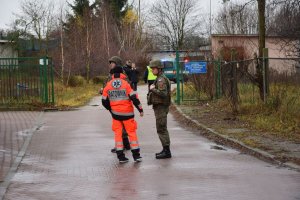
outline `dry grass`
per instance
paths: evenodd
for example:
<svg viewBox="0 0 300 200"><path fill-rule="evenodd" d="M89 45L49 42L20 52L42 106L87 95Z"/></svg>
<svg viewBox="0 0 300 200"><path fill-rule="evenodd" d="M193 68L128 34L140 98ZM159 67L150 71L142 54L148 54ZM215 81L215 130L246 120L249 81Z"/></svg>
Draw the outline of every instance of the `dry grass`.
<svg viewBox="0 0 300 200"><path fill-rule="evenodd" d="M239 85L239 103L238 118L250 124L254 128L265 131L272 132L278 136L282 136L286 138L295 138L300 139L300 88L294 85L274 84L270 86L270 93L267 102L263 103L260 99L258 89L248 84ZM216 111L222 111L227 113L231 113L231 107L228 99L224 98L215 101L211 101L207 103L214 107ZM190 85L184 88L185 95L191 98L198 99L202 98L192 90ZM198 102L184 102L184 105L192 107L191 111L193 115L198 113L194 106ZM204 113L204 110L200 111Z"/></svg>
<svg viewBox="0 0 300 200"><path fill-rule="evenodd" d="M83 86L73 87L67 87L60 83L61 82L56 82L55 85L55 103L57 107L78 107L84 105L93 97L97 95L99 90L101 86L89 83L91 84L84 84Z"/></svg>

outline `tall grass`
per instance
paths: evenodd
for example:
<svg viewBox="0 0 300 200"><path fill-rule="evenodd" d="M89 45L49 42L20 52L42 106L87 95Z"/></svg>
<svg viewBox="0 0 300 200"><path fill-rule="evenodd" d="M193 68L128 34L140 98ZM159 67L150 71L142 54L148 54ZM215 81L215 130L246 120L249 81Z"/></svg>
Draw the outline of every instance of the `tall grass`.
<svg viewBox="0 0 300 200"><path fill-rule="evenodd" d="M259 97L259 93L257 87L253 88L252 86L244 84L239 84L240 110L240 114L244 116L242 117L253 123L256 127L272 131L280 132L285 133L300 133L300 88L296 85L279 83L277 84L271 84L269 94L265 103L262 102Z"/></svg>

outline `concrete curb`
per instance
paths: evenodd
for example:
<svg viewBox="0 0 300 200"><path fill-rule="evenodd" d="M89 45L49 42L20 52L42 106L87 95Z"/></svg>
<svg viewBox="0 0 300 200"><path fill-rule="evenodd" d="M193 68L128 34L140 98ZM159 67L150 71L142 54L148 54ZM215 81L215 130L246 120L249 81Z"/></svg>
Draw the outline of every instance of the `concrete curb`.
<svg viewBox="0 0 300 200"><path fill-rule="evenodd" d="M183 113L181 109L173 102L172 101L172 105L176 110L179 114L187 120L189 124L192 124L199 128L203 130L205 132L198 133L201 135L207 138L223 145L226 145L239 150L244 153L254 156L262 160L270 162L277 165L281 167L286 167L300 172L300 166L291 162L288 162L284 163L278 160L275 159L277 158L273 155L260 149L250 147L239 141L222 134L219 133L213 129L203 124L196 120L195 120Z"/></svg>
<svg viewBox="0 0 300 200"><path fill-rule="evenodd" d="M28 135L25 141L24 142L22 147L15 159L13 163L5 177L3 182L0 183L0 198L1 200L3 199L8 188L12 179L17 171L20 164L25 155L27 149L31 141L33 135L35 131L39 130L39 129L42 125L41 121L43 113L42 111L39 115L34 127L28 131Z"/></svg>

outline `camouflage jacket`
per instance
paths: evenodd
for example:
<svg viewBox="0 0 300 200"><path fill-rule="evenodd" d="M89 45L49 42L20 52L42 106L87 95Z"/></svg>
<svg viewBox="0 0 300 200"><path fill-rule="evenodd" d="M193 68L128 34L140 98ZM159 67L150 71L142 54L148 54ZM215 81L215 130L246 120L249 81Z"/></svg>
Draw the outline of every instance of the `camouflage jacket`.
<svg viewBox="0 0 300 200"><path fill-rule="evenodd" d="M157 104L169 106L171 102L171 85L169 79L163 74L159 75L158 76L154 83L155 87L155 88L150 91L151 95L151 103L154 105L159 105Z"/></svg>

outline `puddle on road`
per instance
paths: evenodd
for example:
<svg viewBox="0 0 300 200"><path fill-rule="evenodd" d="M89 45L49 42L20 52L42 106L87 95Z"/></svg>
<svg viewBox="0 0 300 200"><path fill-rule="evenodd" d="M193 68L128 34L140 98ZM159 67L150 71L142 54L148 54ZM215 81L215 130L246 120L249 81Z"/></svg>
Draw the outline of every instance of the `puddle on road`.
<svg viewBox="0 0 300 200"><path fill-rule="evenodd" d="M220 146L215 145L211 145L210 149L219 150L226 151L228 150Z"/></svg>
<svg viewBox="0 0 300 200"><path fill-rule="evenodd" d="M94 107L99 106L101 105L98 104L93 104L89 106L96 106Z"/></svg>
<svg viewBox="0 0 300 200"><path fill-rule="evenodd" d="M18 137L27 137L29 134L29 130L25 130L17 132Z"/></svg>
<svg viewBox="0 0 300 200"><path fill-rule="evenodd" d="M170 130L176 130L174 131L179 130L185 130L183 128L179 127L174 127L172 128L167 128Z"/></svg>

